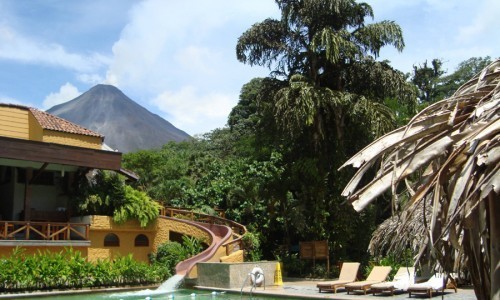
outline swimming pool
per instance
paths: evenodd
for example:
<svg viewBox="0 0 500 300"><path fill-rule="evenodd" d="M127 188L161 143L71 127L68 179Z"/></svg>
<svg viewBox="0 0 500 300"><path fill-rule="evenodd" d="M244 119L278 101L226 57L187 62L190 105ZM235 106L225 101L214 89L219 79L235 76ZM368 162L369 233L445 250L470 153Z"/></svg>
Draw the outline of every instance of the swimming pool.
<svg viewBox="0 0 500 300"><path fill-rule="evenodd" d="M282 297L258 296L233 293L217 292L215 291L201 290L180 289L168 292L155 290L146 290L123 292L113 292L91 293L67 295L52 295L48 298L44 297L22 298L27 300L42 299L69 300L85 299L86 300L122 300L186 300L237 300L272 300L283 299Z"/></svg>

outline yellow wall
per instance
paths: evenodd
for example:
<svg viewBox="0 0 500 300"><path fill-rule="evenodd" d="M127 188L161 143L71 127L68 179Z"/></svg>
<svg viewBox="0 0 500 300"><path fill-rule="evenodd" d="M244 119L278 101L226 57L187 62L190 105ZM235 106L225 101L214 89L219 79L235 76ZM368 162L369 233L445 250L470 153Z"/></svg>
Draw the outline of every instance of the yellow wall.
<svg viewBox="0 0 500 300"><path fill-rule="evenodd" d="M37 120L32 113L29 113L29 119L28 117L29 125L29 139L33 141L43 141L43 130L41 126L38 122Z"/></svg>
<svg viewBox="0 0 500 300"><path fill-rule="evenodd" d="M211 237L207 232L191 225L183 222L170 219L158 218L156 225L156 231L157 233L154 242L153 250L156 251L160 245L169 240L170 231L176 232L203 240L208 244L212 242Z"/></svg>
<svg viewBox="0 0 500 300"><path fill-rule="evenodd" d="M244 262L244 252L243 250L239 250L227 256L220 257L220 262L230 263L231 262Z"/></svg>
<svg viewBox="0 0 500 300"><path fill-rule="evenodd" d="M154 231L155 227L152 225L142 229L137 221L129 221L123 224L117 224L113 222L111 217L103 216L92 216L92 220L90 228L89 237L91 241L91 245L88 250L88 261L96 261L99 259L113 259L118 256L125 256L132 252L134 259L145 262L149 262L148 254L152 252L152 247L155 234ZM104 238L108 233L113 233L118 236L120 243L120 247L104 247ZM138 247L134 246L135 239L139 234L143 234L147 236L149 241L149 247Z"/></svg>
<svg viewBox="0 0 500 300"><path fill-rule="evenodd" d="M13 107L4 107L0 106L0 136L29 140L28 112L29 111Z"/></svg>
<svg viewBox="0 0 500 300"><path fill-rule="evenodd" d="M102 145L102 141L101 137L89 136L43 129L34 116L29 110L15 107L0 106L0 136L2 136L27 140L39 141L93 149L101 149Z"/></svg>
<svg viewBox="0 0 500 300"><path fill-rule="evenodd" d="M163 218L159 218L154 224L142 229L137 221L129 221L123 224L117 224L113 222L111 217L103 216L92 216L89 236L90 234L91 245L88 250L88 257L89 261L96 261L99 259L113 258L117 256L124 256L133 253L134 259L145 262L149 262L148 254L156 252L159 246L169 240L169 232L173 231L204 240L209 244L211 243L210 235L206 232L198 228L182 222ZM120 241L120 247L104 247L104 237L109 233L113 233L117 235ZM137 235L142 234L147 235L149 242L149 247L135 247L134 242Z"/></svg>
<svg viewBox="0 0 500 300"><path fill-rule="evenodd" d="M43 130L43 142L60 144L85 148L96 149L101 149L102 141L100 137L80 135L75 134L56 131L48 130Z"/></svg>

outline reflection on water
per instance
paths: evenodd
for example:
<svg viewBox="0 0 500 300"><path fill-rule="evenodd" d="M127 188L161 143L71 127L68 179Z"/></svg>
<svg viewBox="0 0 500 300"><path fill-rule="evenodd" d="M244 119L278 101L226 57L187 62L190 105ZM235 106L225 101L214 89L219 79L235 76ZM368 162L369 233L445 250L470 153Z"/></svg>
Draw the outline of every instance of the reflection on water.
<svg viewBox="0 0 500 300"><path fill-rule="evenodd" d="M75 300L79 299L92 300L101 300L105 299L110 300L173 300L177 299L192 300L201 300L206 299L217 300L261 300L282 299L284 298L262 297L264 296L255 297L248 295L243 295L239 294L214 291L179 289L179 288L185 276L180 275L174 275L154 290L148 289L125 292L111 292L78 294L59 296L54 295L49 297L50 299L61 300ZM26 300L35 299L39 299L42 297L24 298Z"/></svg>
<svg viewBox="0 0 500 300"><path fill-rule="evenodd" d="M26 298L22 298L26 300L38 300L42 299L61 300L121 300L180 300L178 299L185 300L270 300L285 299L280 297L271 297L243 295L236 293L229 293L214 291L180 289L172 291L167 291L149 290L144 290L132 292L114 292L90 294L77 294L61 296L40 297Z"/></svg>

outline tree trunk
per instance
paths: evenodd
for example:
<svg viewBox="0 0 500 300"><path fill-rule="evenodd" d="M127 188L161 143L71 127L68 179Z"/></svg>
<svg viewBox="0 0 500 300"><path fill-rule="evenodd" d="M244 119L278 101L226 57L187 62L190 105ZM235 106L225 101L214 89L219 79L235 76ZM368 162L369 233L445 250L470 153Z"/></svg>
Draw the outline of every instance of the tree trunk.
<svg viewBox="0 0 500 300"><path fill-rule="evenodd" d="M493 190L489 195L489 204L490 238L490 243L491 283L491 294L490 299L500 299L500 218L500 204Z"/></svg>

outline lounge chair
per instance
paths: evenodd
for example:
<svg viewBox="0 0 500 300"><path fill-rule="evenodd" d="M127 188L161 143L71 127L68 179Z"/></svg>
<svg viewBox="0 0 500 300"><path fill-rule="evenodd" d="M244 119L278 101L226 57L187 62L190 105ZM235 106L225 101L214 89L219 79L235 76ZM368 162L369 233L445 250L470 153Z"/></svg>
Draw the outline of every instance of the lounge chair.
<svg viewBox="0 0 500 300"><path fill-rule="evenodd" d="M415 267L400 267L394 277L392 281L382 282L383 283L378 283L371 285L370 289L373 295L377 293L381 293L388 292L392 295L394 295L394 291L406 291L410 284L414 284L415 278Z"/></svg>
<svg viewBox="0 0 500 300"><path fill-rule="evenodd" d="M353 262L346 262L342 264L340 275L338 279L333 281L329 281L321 282L317 284L320 293L323 291L332 292L332 290L335 294L338 288L342 288L348 283L355 282L360 264L361 263Z"/></svg>
<svg viewBox="0 0 500 300"><path fill-rule="evenodd" d="M445 274L438 273L432 276L428 281L409 285L407 290L410 298L412 294L425 294L430 298L434 292L444 291L446 289L454 289L456 294L457 290L456 285L453 279Z"/></svg>
<svg viewBox="0 0 500 300"><path fill-rule="evenodd" d="M362 291L366 296L366 292L370 289L371 285L382 282L386 280L391 270L391 266L375 266L370 273L366 279L366 280L346 284L345 289L347 290L347 294L354 291Z"/></svg>

